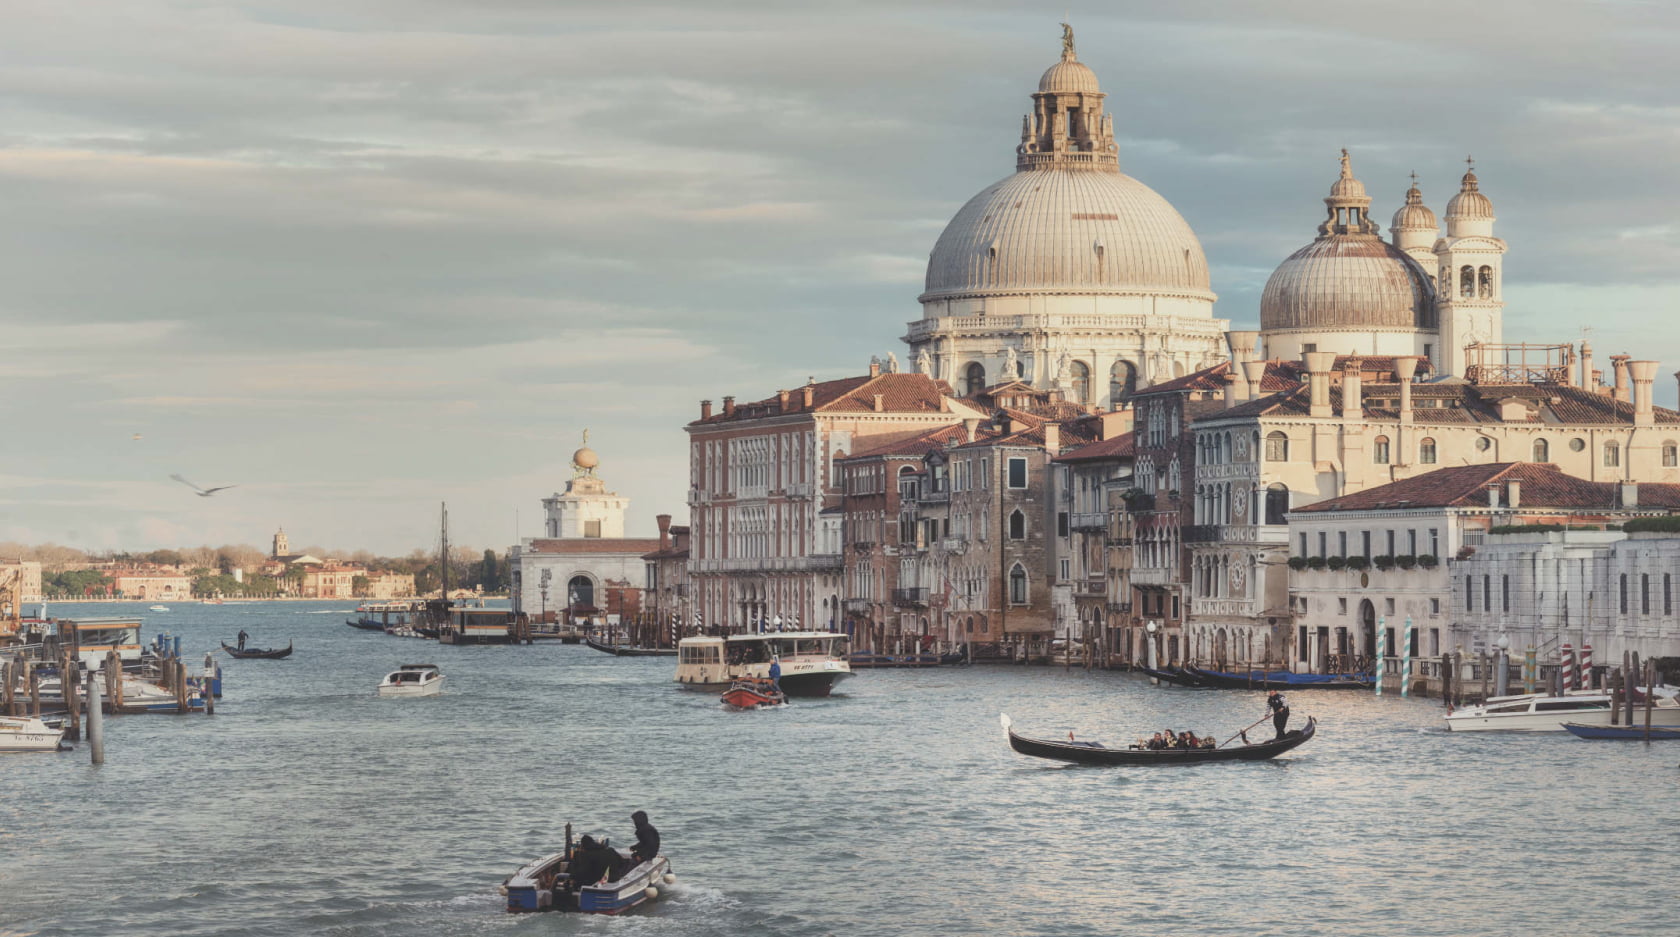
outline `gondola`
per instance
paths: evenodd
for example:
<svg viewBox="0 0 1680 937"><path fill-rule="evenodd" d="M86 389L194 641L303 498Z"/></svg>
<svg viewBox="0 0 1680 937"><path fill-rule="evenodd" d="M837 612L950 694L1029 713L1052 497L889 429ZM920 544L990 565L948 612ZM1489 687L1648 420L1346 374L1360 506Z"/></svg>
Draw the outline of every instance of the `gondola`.
<svg viewBox="0 0 1680 937"><path fill-rule="evenodd" d="M292 641L285 648L275 649L246 649L242 650L235 646L231 646L223 642L220 647L231 656L238 659L281 659L291 656L293 649Z"/></svg>
<svg viewBox="0 0 1680 937"><path fill-rule="evenodd" d="M1168 667L1157 669L1139 665L1136 669L1146 675L1159 681L1181 687L1199 689L1208 689L1213 687L1195 676L1178 667Z"/></svg>
<svg viewBox="0 0 1680 937"><path fill-rule="evenodd" d="M1316 732L1316 721L1310 716L1304 728L1286 732L1282 738L1242 745L1213 748L1151 750L1138 748L1110 748L1098 742L1025 738L1013 732L1011 718L1005 714L1000 717L1012 748L1017 752L1029 756L1092 765L1182 765L1224 761L1254 761L1274 758L1309 741Z"/></svg>
<svg viewBox="0 0 1680 937"><path fill-rule="evenodd" d="M584 643L593 649L617 656L677 656L677 648L649 648L626 645L616 645L599 642L592 639L586 639Z"/></svg>
<svg viewBox="0 0 1680 937"><path fill-rule="evenodd" d="M362 630L373 631L383 631L385 627L384 623L376 620L367 619L353 620L347 619L345 623L350 627Z"/></svg>
<svg viewBox="0 0 1680 937"><path fill-rule="evenodd" d="M1183 669L1207 686L1229 689L1275 690L1306 690L1313 689L1370 690L1373 685L1373 676L1367 673L1318 674L1293 672L1288 670L1233 672L1209 670L1186 664Z"/></svg>

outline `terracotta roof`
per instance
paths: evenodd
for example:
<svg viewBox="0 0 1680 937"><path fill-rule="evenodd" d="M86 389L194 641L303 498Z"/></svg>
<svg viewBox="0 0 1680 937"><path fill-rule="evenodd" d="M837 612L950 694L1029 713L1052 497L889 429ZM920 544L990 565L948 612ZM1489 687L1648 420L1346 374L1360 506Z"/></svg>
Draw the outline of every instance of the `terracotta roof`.
<svg viewBox="0 0 1680 937"><path fill-rule="evenodd" d="M529 548L531 552L546 554L635 554L639 556L660 549L659 538L569 538L565 539L533 539Z"/></svg>
<svg viewBox="0 0 1680 937"><path fill-rule="evenodd" d="M686 548L678 549L672 549L655 551L650 553L644 554L641 558L645 560L672 559L686 559L689 555L690 551Z"/></svg>
<svg viewBox="0 0 1680 937"><path fill-rule="evenodd" d="M1504 506L1507 481L1520 481L1520 501L1516 510L1552 508L1615 510L1619 503L1619 483L1595 482L1568 475L1549 463L1505 462L1450 467L1293 509L1290 513L1300 513L1433 507L1489 508L1488 487L1494 485ZM1638 486L1638 508L1680 508L1680 484L1643 483Z"/></svg>
<svg viewBox="0 0 1680 937"><path fill-rule="evenodd" d="M1106 440L1098 441L1064 453L1053 460L1059 462L1073 462L1102 461L1133 456L1135 433L1125 433Z"/></svg>
<svg viewBox="0 0 1680 937"><path fill-rule="evenodd" d="M966 428L961 424L953 424L897 438L890 442L848 455L843 461L898 456L908 458L918 458L933 451L946 448L951 440L966 441Z"/></svg>
<svg viewBox="0 0 1680 937"><path fill-rule="evenodd" d="M1459 383L1412 384L1413 420L1418 425L1508 424L1519 423L1553 426L1632 425L1634 408L1630 403L1568 385L1536 384L1500 385ZM1258 416L1304 416L1310 413L1310 391L1306 384L1298 384L1288 390L1207 414L1199 419L1212 420ZM1397 410L1386 402L1398 400L1400 389L1395 382L1362 384L1361 395L1367 419L1397 419ZM1501 401L1518 400L1529 406L1529 411L1506 420L1499 415ZM1680 412L1660 407L1654 408L1654 423L1680 425ZM1328 389L1328 401L1333 414L1341 414L1342 385L1333 383ZM1450 401L1457 406L1418 406L1421 401ZM1371 400L1385 401L1383 406L1371 406Z"/></svg>
<svg viewBox="0 0 1680 937"><path fill-rule="evenodd" d="M1227 361L1181 377L1158 383L1137 392L1136 396L1189 391L1220 391L1229 384L1232 365ZM1304 366L1301 362L1290 360L1269 360L1262 380L1261 393L1271 393L1297 386L1305 375Z"/></svg>
<svg viewBox="0 0 1680 937"><path fill-rule="evenodd" d="M874 395L881 395L884 410L888 412L943 412L942 398L953 396L949 385L923 374L896 372L870 377L866 375L811 384L812 406L804 406L805 387L794 387L788 393L789 406L784 412L779 394L761 400L738 404L730 415L716 409L710 418L692 421L689 425L707 425L751 419L771 418L788 414L819 412L874 412Z"/></svg>

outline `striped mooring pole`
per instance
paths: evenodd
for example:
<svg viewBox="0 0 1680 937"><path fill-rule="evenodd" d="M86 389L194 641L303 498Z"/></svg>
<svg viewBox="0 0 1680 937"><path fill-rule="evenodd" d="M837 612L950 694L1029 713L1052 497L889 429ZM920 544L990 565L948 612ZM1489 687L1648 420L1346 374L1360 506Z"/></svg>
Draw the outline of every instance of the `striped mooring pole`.
<svg viewBox="0 0 1680 937"><path fill-rule="evenodd" d="M1575 687L1575 658L1573 646L1566 642L1561 645L1561 675L1560 684L1561 690L1564 694Z"/></svg>
<svg viewBox="0 0 1680 937"><path fill-rule="evenodd" d="M1401 650L1401 668L1400 673L1401 679L1400 694L1402 698L1409 698L1412 670L1411 651L1414 633L1414 626L1412 617L1408 615L1405 621Z"/></svg>
<svg viewBox="0 0 1680 937"><path fill-rule="evenodd" d="M1580 685L1582 689L1591 690L1593 686L1592 655L1592 646L1584 641L1579 654L1579 673Z"/></svg>
<svg viewBox="0 0 1680 937"><path fill-rule="evenodd" d="M1525 649L1522 672L1523 692L1528 695L1535 692L1538 674L1537 650L1532 644Z"/></svg>
<svg viewBox="0 0 1680 937"><path fill-rule="evenodd" d="M1386 662L1386 657L1388 653L1387 640L1386 617L1382 616L1377 619L1376 644L1376 652L1374 690L1375 695L1382 696Z"/></svg>

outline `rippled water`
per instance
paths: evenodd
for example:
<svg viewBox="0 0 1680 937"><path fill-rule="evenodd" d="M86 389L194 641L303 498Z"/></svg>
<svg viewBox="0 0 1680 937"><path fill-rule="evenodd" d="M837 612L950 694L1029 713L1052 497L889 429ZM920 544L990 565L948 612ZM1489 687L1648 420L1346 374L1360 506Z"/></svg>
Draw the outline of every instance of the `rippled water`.
<svg viewBox="0 0 1680 937"><path fill-rule="evenodd" d="M1261 693L1156 689L1134 675L1004 667L864 672L842 686L843 695L756 713L726 712L712 696L675 689L669 659L615 659L580 646L454 648L346 628L347 602L178 607L147 615L147 635L169 629L199 655L245 628L256 646L297 644L290 661L226 661L226 694L213 717L135 716L107 721L107 765L90 767L85 746L63 755L0 757L0 935L375 935L404 934L843 935L1353 934L1398 935L1652 933L1666 913L1667 860L1676 844L1678 746L1583 742L1567 736L1447 735L1436 703L1330 692L1292 694L1295 717L1318 716L1319 736L1284 761L1171 769L1070 767L1009 752L996 717L1007 710L1023 733L1122 740L1169 725L1228 735L1264 714ZM503 913L494 887L522 861L557 847L564 822L631 842L630 811L648 810L681 881L653 907L620 919ZM377 700L372 687L388 669L415 660L440 663L449 683L436 699ZM62 607L54 615L114 615L113 606Z"/></svg>

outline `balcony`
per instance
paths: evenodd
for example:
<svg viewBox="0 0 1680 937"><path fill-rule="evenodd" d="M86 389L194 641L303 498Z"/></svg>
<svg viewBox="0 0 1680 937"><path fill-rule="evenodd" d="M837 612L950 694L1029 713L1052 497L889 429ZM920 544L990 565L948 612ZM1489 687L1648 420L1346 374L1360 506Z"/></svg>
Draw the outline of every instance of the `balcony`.
<svg viewBox="0 0 1680 937"><path fill-rule="evenodd" d="M870 599L864 598L848 598L842 601L844 610L847 614L867 614L871 611L873 603Z"/></svg>
<svg viewBox="0 0 1680 937"><path fill-rule="evenodd" d="M1285 525L1193 525L1181 527L1181 542L1186 543L1212 543L1216 542L1237 543L1286 544L1288 530Z"/></svg>
<svg viewBox="0 0 1680 937"><path fill-rule="evenodd" d="M1176 584L1175 570L1167 567L1135 567L1131 572L1131 579L1134 585L1155 585L1162 586Z"/></svg>
<svg viewBox="0 0 1680 937"><path fill-rule="evenodd" d="M948 489L934 491L927 491L922 493L918 500L920 503L929 504L939 504L948 503L950 499L950 493Z"/></svg>
<svg viewBox="0 0 1680 937"><path fill-rule="evenodd" d="M1113 613L1127 613L1131 611L1131 602L1126 602L1110 601L1106 603L1106 611Z"/></svg>
<svg viewBox="0 0 1680 937"><path fill-rule="evenodd" d="M895 607L906 608L925 608L928 600L928 588L898 588L892 590L892 602Z"/></svg>
<svg viewBox="0 0 1680 937"><path fill-rule="evenodd" d="M809 483L798 483L785 486L784 493L787 498L792 499L810 499L813 494L813 486Z"/></svg>
<svg viewBox="0 0 1680 937"><path fill-rule="evenodd" d="M1182 543L1206 543L1217 542L1222 539L1220 535L1223 528L1219 525L1186 525L1180 527L1180 537Z"/></svg>
<svg viewBox="0 0 1680 937"><path fill-rule="evenodd" d="M1106 530L1108 517L1105 512L1076 512L1071 515L1071 526L1073 530L1092 531Z"/></svg>
<svg viewBox="0 0 1680 937"><path fill-rule="evenodd" d="M1073 592L1076 597L1085 597L1089 598L1102 597L1106 595L1106 583L1102 580L1072 580Z"/></svg>
<svg viewBox="0 0 1680 937"><path fill-rule="evenodd" d="M941 539L937 544L940 550L947 554L960 555L965 553L968 548L968 541L960 537L949 537Z"/></svg>

